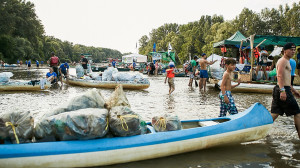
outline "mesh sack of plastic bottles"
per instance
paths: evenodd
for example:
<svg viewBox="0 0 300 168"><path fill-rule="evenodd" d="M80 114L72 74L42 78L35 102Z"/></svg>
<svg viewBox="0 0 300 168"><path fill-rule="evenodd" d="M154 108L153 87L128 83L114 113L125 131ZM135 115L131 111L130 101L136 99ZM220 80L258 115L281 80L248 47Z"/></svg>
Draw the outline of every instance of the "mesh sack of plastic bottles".
<svg viewBox="0 0 300 168"><path fill-rule="evenodd" d="M104 104L105 102L104 98L101 93L94 88L94 89L88 91L81 95L74 97L60 107L59 107L51 112L45 114L45 117L47 117L65 112L72 111L80 109L91 108L104 108Z"/></svg>
<svg viewBox="0 0 300 168"><path fill-rule="evenodd" d="M49 117L44 119L36 125L35 130L35 136L37 140L42 139L52 139L48 138L54 135L56 139L61 141L74 140L83 140L99 138L103 137L107 134L108 130L107 120L108 110L104 109L94 108L88 108L86 109L82 109L74 111L63 113Z"/></svg>
<svg viewBox="0 0 300 168"><path fill-rule="evenodd" d="M123 90L123 89L122 85L118 85L115 89L115 91L111 94L110 98L106 101L104 106L106 107L104 108L111 109L112 107L119 106L126 106L130 108L130 105L128 100Z"/></svg>
<svg viewBox="0 0 300 168"><path fill-rule="evenodd" d="M138 114L132 111L129 107L125 106L114 106L110 111L109 120L109 124L110 132L115 136L121 137L137 135L144 134L146 133L147 129L145 121L142 120Z"/></svg>
<svg viewBox="0 0 300 168"><path fill-rule="evenodd" d="M177 116L174 116L167 114L162 116L157 116L153 117L151 123L154 128L156 132L173 131L177 130L181 130L182 128L181 122Z"/></svg>
<svg viewBox="0 0 300 168"><path fill-rule="evenodd" d="M30 112L31 111L23 112L13 111L15 112L8 112L0 114L0 138L3 139L9 140L13 143L25 143L32 142L33 134L34 120Z"/></svg>

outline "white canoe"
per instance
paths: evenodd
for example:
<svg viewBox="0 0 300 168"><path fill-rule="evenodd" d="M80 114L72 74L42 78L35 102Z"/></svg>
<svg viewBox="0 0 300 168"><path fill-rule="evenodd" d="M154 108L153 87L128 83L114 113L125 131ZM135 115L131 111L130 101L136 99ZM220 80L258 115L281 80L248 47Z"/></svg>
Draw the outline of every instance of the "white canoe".
<svg viewBox="0 0 300 168"><path fill-rule="evenodd" d="M51 84L48 82L44 81L43 85L40 81L41 80L36 80L34 81L14 81L4 82L0 82L0 91L37 91L46 90L51 87Z"/></svg>
<svg viewBox="0 0 300 168"><path fill-rule="evenodd" d="M98 166L115 164L155 158L178 154L193 151L199 150L216 146L257 140L266 137L268 131L272 126L273 121L271 115L263 105L256 103L243 112L230 116L218 118L201 120L192 120L182 121L183 130L164 132L157 132L148 124L148 134L125 137L118 137L89 140L64 141L54 142L48 142L21 144L6 144L0 145L0 167L81 167Z"/></svg>

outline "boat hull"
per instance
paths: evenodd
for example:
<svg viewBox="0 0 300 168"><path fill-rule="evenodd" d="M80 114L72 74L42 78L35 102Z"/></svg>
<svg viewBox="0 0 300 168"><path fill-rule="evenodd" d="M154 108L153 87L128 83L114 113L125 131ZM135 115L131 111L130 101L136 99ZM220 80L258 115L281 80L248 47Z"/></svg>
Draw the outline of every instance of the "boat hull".
<svg viewBox="0 0 300 168"><path fill-rule="evenodd" d="M45 84L44 86L44 90L43 88L42 90L40 85L33 85L35 86L31 85L0 85L0 91L39 91L46 90L52 86L49 84Z"/></svg>
<svg viewBox="0 0 300 168"><path fill-rule="evenodd" d="M261 104L257 103L244 112L231 116L213 119L202 120L202 121L210 121L229 120L215 125L203 127L197 127L175 131L163 132L158 133L154 132L148 134L126 137L105 138L92 140L80 141L66 141L22 144L16 144L0 145L0 167L79 167L98 166L115 164L168 156L187 152L204 149L216 146L257 140L265 137L272 126L273 121L270 114ZM182 121L183 125L190 122L197 123L201 120L192 120L188 121Z"/></svg>
<svg viewBox="0 0 300 168"><path fill-rule="evenodd" d="M123 87L123 89L137 90L141 90L146 89L150 87L150 84L127 83L119 82L106 82L96 81L92 82L84 80L77 80L69 79L68 84L73 85L87 87L102 88L115 89L117 85L121 84ZM66 82L65 80L64 82Z"/></svg>
<svg viewBox="0 0 300 168"><path fill-rule="evenodd" d="M267 94L271 94L275 85L274 84L270 84L250 83L240 83L240 85L232 89L231 91L237 93L258 93ZM220 89L221 82L220 80L216 85L218 86L216 87ZM300 91L300 86L293 86L296 90Z"/></svg>

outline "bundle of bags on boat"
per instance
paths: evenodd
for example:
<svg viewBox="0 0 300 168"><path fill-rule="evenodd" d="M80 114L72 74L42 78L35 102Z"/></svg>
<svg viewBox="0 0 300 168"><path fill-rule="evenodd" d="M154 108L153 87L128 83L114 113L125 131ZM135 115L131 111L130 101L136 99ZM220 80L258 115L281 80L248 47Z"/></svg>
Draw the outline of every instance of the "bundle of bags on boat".
<svg viewBox="0 0 300 168"><path fill-rule="evenodd" d="M10 141L13 143L26 143L31 142L32 139L34 135L34 121L33 117L30 112L31 111L24 112L20 112L20 110L14 108L13 112L9 112L1 113L0 116L0 140L6 141Z"/></svg>
<svg viewBox="0 0 300 168"><path fill-rule="evenodd" d="M46 113L34 122L32 114L29 111L24 113L17 110L13 112L2 114L0 114L0 140L10 141L13 143L44 142L74 140L84 140L100 138L115 137L121 137L145 134L147 133L147 125L140 115L132 110L129 102L123 90L122 85L118 85L115 90L106 101L99 90L93 89L86 92L71 99L68 102L64 102L62 106ZM154 117L152 120L152 124L156 131L171 131L181 129L179 118L169 115Z"/></svg>
<svg viewBox="0 0 300 168"><path fill-rule="evenodd" d="M143 78L139 73L134 73L118 72L118 69L113 67L110 67L106 69L103 73L93 72L88 75L90 76L84 76L83 69L83 68L78 66L78 68L76 68L77 77L80 78L82 78L86 80L106 81L119 81L137 83L145 84L149 84L150 83L148 79L147 78Z"/></svg>
<svg viewBox="0 0 300 168"><path fill-rule="evenodd" d="M147 129L145 121L143 121L139 115L131 110L129 102L124 93L121 85L120 84L112 94L109 99L105 101L101 93L95 89L93 89L81 95L75 97L64 105L44 115L41 120L35 123L34 134L35 140L39 142L46 141L52 141L79 140L94 139L96 138L122 136L130 136L144 134Z"/></svg>
<svg viewBox="0 0 300 168"><path fill-rule="evenodd" d="M152 119L151 124L157 133L158 132L173 131L177 130L181 130L182 128L181 122L178 117L178 116L171 115L169 114L164 114L166 115L158 116L154 116Z"/></svg>

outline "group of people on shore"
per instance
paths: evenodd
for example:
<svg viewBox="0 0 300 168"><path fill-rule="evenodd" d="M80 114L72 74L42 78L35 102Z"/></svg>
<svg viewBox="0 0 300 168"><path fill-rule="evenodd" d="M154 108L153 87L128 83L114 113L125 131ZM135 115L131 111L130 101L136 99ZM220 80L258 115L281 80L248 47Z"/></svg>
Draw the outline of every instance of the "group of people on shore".
<svg viewBox="0 0 300 168"><path fill-rule="evenodd" d="M275 66L276 70L277 81L277 85L273 87L271 110L271 115L274 122L279 115L294 116L294 121L298 136L300 139L300 109L298 104L294 96L300 99L300 93L293 88L292 79L293 77L292 66L297 66L290 63L291 58L295 55L296 51L296 45L293 43L286 43L283 47L282 57L278 59L278 60ZM232 79L231 74L235 70L237 61L231 58L230 58L225 60L225 71L223 74L222 80L220 88L221 90L218 96L220 99L220 113L219 117L223 117L226 116L227 112L231 115L237 114L238 111L235 105L234 99L231 93L232 89L240 85L240 79L238 79L237 84L233 85L231 83ZM215 63L206 60L206 55L202 53L202 57L199 62L201 68L199 72L200 77L199 84L200 84L199 89L205 88L206 79L208 78L206 66ZM175 75L175 65L169 65L170 68L167 70L167 74L165 80L165 84L168 78L169 90L170 95L175 89L174 79ZM196 74L195 71L197 57L196 55L192 61L191 60L192 71L190 71L190 75L189 86L192 86L193 79ZM265 64L263 59L258 61L259 65L262 66ZM300 48L298 48L297 60L300 60ZM297 69L300 68L300 62L298 62ZM261 67L257 67L258 69Z"/></svg>

